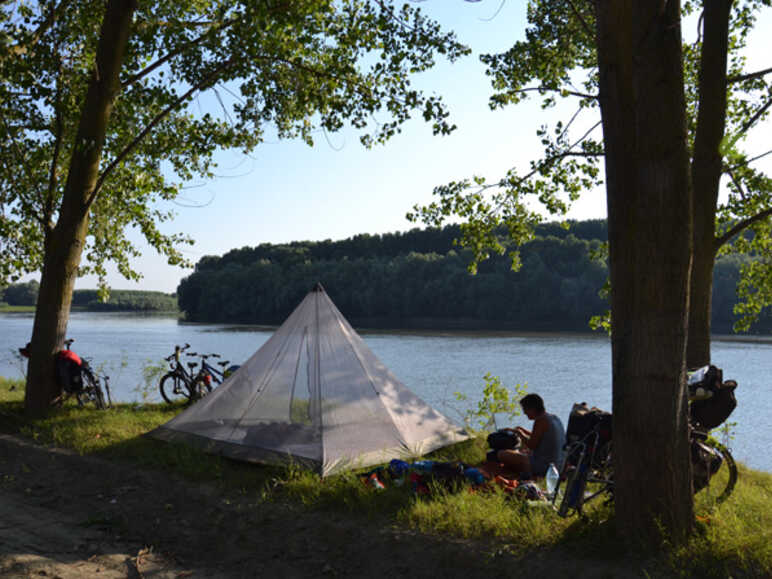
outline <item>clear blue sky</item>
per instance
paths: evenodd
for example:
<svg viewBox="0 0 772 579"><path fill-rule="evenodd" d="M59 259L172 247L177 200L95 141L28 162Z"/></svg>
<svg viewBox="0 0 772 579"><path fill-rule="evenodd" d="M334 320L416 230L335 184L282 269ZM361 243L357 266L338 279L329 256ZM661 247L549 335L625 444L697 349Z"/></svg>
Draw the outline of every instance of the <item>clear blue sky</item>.
<svg viewBox="0 0 772 579"><path fill-rule="evenodd" d="M402 133L385 144L369 150L361 146L356 133L317 134L315 147L292 141L267 141L248 157L238 154L221 154L217 179L187 187L176 204L177 219L163 227L167 232L185 232L197 241L184 252L194 264L203 255L220 255L233 248L299 240L342 239L360 233L384 233L415 228L404 216L416 204L430 203L434 186L479 174L497 180L512 166L524 167L541 152L535 132L540 124L554 120L557 113L566 118L567 110L544 113L535 101L492 112L489 108L490 85L478 56L482 53L504 51L524 35L526 2L491 0L473 3L433 0L421 3L421 8L473 49L473 54L454 65L442 61L435 69L415 79L415 85L442 95L458 128L450 137L432 137L431 127L418 118L404 125ZM140 242L144 255L133 263L145 276L140 284L132 284L114 272L107 278L112 287L174 292L180 279L192 271L169 266L150 248ZM771 66L767 40L772 32L768 16L755 30L748 71ZM604 191L588 192L568 216L579 219L606 217ZM89 277L78 280L77 288L95 287L95 279ZM753 149L762 151L772 148L761 143Z"/></svg>

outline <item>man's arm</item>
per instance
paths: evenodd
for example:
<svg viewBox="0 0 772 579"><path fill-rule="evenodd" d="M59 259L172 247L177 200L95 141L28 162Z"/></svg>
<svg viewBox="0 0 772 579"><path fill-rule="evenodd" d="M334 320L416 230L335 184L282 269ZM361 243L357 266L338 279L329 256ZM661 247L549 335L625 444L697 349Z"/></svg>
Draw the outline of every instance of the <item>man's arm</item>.
<svg viewBox="0 0 772 579"><path fill-rule="evenodd" d="M549 427L549 421L545 419L537 419L534 423L533 430L527 438L523 438L524 443L529 449L534 450L539 444L544 435L547 431Z"/></svg>

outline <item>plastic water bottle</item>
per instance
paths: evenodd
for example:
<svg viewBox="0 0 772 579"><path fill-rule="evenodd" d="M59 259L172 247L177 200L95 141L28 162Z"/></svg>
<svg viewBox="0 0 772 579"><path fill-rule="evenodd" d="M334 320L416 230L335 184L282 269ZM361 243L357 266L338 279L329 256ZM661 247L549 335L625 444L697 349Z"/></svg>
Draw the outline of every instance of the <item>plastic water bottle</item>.
<svg viewBox="0 0 772 579"><path fill-rule="evenodd" d="M552 497L554 493L558 483L559 478L559 474L557 469L554 463L550 463L545 475L546 483L546 490L549 497Z"/></svg>

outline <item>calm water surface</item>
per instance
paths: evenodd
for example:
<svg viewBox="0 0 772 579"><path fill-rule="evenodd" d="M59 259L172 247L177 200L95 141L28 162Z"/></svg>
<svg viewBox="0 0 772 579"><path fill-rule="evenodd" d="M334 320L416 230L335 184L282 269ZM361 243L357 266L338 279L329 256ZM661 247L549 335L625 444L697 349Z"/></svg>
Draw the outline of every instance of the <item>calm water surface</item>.
<svg viewBox="0 0 772 579"><path fill-rule="evenodd" d="M479 397L486 372L499 376L505 385L526 383L529 391L543 395L549 409L565 421L573 403L582 401L606 409L611 409L610 343L605 336L591 334L419 333L373 332L361 331L367 344L398 378L425 400L452 418L459 418ZM206 324L186 324L169 317L77 312L72 315L69 325L69 336L75 339L73 349L110 375L113 398L122 401L159 400L156 384L144 385L142 369L158 363L172 352L175 344L190 343L194 352L218 352L235 363L241 363L259 348L272 334L271 328ZM731 444L736 458L755 468L772 472L772 455L769 444L772 439L772 387L772 338L739 339L727 336L714 336L713 362L724 369L725 378L738 380L738 407L729 420L736 422L735 437ZM24 367L14 353L29 340L32 326L32 314L0 314L0 376L21 377ZM455 400L454 392L464 392L470 399L463 404ZM525 425L528 421L521 416L517 422Z"/></svg>

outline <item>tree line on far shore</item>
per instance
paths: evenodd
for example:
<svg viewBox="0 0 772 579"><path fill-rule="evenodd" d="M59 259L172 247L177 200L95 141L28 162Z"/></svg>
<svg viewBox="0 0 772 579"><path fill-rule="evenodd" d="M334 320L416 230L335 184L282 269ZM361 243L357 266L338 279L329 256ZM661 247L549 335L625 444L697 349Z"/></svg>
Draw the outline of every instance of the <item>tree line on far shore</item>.
<svg viewBox="0 0 772 579"><path fill-rule="evenodd" d="M89 311L118 311L141 312L177 312L177 300L175 295L156 291L130 290L111 290L108 298L105 302L100 299L97 289L83 289L74 291L72 303L72 308ZM0 289L0 302L13 306L35 306L38 298L39 283L34 279L28 282L13 284L4 289Z"/></svg>
<svg viewBox="0 0 772 579"><path fill-rule="evenodd" d="M480 264L475 276L467 270L471 255L452 243L461 233L456 225L380 235L361 234L341 241L295 242L280 245L268 244L232 250L221 257L205 256L197 264L194 272L180 283L177 291L179 307L189 321L236 323L275 324L282 322L317 281L321 283L344 315L356 325L395 328L447 328L587 331L590 317L603 313L609 306L600 294L609 272L600 251L607 235L606 220L570 221L567 229L555 222L538 226L535 237L520 248L522 267L515 273L508 256L494 256ZM721 257L716 266L713 294L713 332L730 333L735 317L732 312L742 256ZM772 329L772 316L766 315L754 330Z"/></svg>

